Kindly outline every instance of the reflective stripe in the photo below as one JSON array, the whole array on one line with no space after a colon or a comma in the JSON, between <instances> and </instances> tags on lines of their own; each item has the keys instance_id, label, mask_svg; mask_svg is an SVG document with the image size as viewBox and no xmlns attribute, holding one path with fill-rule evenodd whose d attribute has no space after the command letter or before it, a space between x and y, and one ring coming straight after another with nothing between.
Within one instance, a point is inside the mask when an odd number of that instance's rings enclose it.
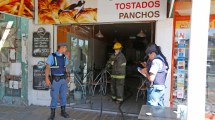
<instances>
[{"instance_id":1,"label":"reflective stripe","mask_svg":"<svg viewBox=\"0 0 215 120\"><path fill-rule=\"evenodd\" d=\"M125 77L125 75L111 75L112 78L120 79L124 79Z\"/></svg>"},{"instance_id":2,"label":"reflective stripe","mask_svg":"<svg viewBox=\"0 0 215 120\"><path fill-rule=\"evenodd\" d=\"M116 99L116 96L112 96L112 99Z\"/></svg>"},{"instance_id":3,"label":"reflective stripe","mask_svg":"<svg viewBox=\"0 0 215 120\"><path fill-rule=\"evenodd\" d=\"M66 56L64 54L64 67L66 67Z\"/></svg>"},{"instance_id":4,"label":"reflective stripe","mask_svg":"<svg viewBox=\"0 0 215 120\"><path fill-rule=\"evenodd\" d=\"M59 66L52 66L49 68L59 68Z\"/></svg>"},{"instance_id":5,"label":"reflective stripe","mask_svg":"<svg viewBox=\"0 0 215 120\"><path fill-rule=\"evenodd\" d=\"M55 65L57 66L57 61L56 57L54 57L55 61Z\"/></svg>"},{"instance_id":6,"label":"reflective stripe","mask_svg":"<svg viewBox=\"0 0 215 120\"><path fill-rule=\"evenodd\" d=\"M121 98L117 98L118 101L123 101L123 99Z\"/></svg>"},{"instance_id":7,"label":"reflective stripe","mask_svg":"<svg viewBox=\"0 0 215 120\"><path fill-rule=\"evenodd\" d=\"M66 56L64 54L64 62L66 66ZM65 66L64 65L64 67L65 67Z\"/></svg>"},{"instance_id":8,"label":"reflective stripe","mask_svg":"<svg viewBox=\"0 0 215 120\"><path fill-rule=\"evenodd\" d=\"M126 66L126 63L122 63L121 66Z\"/></svg>"}]
</instances>

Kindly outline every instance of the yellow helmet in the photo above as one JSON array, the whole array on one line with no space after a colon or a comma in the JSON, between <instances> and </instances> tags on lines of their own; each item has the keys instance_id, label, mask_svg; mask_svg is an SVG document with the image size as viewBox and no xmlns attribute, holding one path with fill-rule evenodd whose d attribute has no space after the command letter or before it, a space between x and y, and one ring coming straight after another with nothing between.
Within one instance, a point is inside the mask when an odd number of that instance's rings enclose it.
<instances>
[{"instance_id":1,"label":"yellow helmet","mask_svg":"<svg viewBox=\"0 0 215 120\"><path fill-rule=\"evenodd\" d=\"M118 42L116 42L113 47L113 49L121 49L122 48L122 44Z\"/></svg>"}]
</instances>

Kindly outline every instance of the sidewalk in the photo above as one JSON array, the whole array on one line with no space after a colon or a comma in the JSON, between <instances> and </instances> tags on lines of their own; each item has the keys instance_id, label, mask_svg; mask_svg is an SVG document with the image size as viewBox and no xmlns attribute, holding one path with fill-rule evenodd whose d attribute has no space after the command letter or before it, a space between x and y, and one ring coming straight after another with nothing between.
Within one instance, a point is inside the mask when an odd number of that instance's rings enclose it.
<instances>
[{"instance_id":1,"label":"sidewalk","mask_svg":"<svg viewBox=\"0 0 215 120\"><path fill-rule=\"evenodd\" d=\"M22 106L12 106L0 105L0 120L47 120L50 114L50 110L48 107L34 106L26 106L28 107ZM71 118L67 119L64 118L60 116L60 108L57 108L56 113L56 119L54 120L99 120L100 112L92 112L79 110L75 110L72 108L67 108L67 112L68 112ZM122 120L120 113L116 114L107 114L103 113L102 115L102 119L100 120ZM125 119L123 120L137 120L137 117L131 117L125 116Z\"/></svg>"}]
</instances>

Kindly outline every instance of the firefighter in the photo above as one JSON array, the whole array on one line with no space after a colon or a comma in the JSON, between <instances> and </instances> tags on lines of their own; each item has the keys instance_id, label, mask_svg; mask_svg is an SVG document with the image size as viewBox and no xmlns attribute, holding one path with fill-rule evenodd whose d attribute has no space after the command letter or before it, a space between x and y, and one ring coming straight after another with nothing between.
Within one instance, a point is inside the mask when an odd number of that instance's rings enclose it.
<instances>
[{"instance_id":1,"label":"firefighter","mask_svg":"<svg viewBox=\"0 0 215 120\"><path fill-rule=\"evenodd\" d=\"M123 101L124 91L124 87L126 71L126 59L124 55L121 51L122 50L122 46L121 43L117 42L116 42L113 47L113 48L115 51L116 52L112 55L111 56L107 63L107 67L111 69L111 77L112 81L111 82L111 86L112 100L115 101L117 102L115 103L121 103Z\"/></svg>"}]
</instances>

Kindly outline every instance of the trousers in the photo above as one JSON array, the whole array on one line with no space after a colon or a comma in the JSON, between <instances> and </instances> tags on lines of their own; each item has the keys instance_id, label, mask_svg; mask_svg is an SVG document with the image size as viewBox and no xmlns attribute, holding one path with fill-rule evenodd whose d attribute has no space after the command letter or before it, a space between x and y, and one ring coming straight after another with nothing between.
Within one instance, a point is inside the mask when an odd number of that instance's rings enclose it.
<instances>
[{"instance_id":1,"label":"trousers","mask_svg":"<svg viewBox=\"0 0 215 120\"><path fill-rule=\"evenodd\" d=\"M67 84L67 80L65 79L61 79L58 81L53 80L50 93L51 97L51 101L50 108L56 108L58 103L58 97L60 94L60 104L61 106L65 106L67 103L67 91L68 89Z\"/></svg>"},{"instance_id":2,"label":"trousers","mask_svg":"<svg viewBox=\"0 0 215 120\"><path fill-rule=\"evenodd\" d=\"M124 91L124 84L125 80L124 79L120 79L112 78L111 87L112 99L115 99L119 101L123 101Z\"/></svg>"},{"instance_id":3,"label":"trousers","mask_svg":"<svg viewBox=\"0 0 215 120\"><path fill-rule=\"evenodd\" d=\"M161 106L163 107L164 105L163 100L164 102L165 87L165 85L153 85L153 87L147 88L147 105L157 106Z\"/></svg>"}]
</instances>

